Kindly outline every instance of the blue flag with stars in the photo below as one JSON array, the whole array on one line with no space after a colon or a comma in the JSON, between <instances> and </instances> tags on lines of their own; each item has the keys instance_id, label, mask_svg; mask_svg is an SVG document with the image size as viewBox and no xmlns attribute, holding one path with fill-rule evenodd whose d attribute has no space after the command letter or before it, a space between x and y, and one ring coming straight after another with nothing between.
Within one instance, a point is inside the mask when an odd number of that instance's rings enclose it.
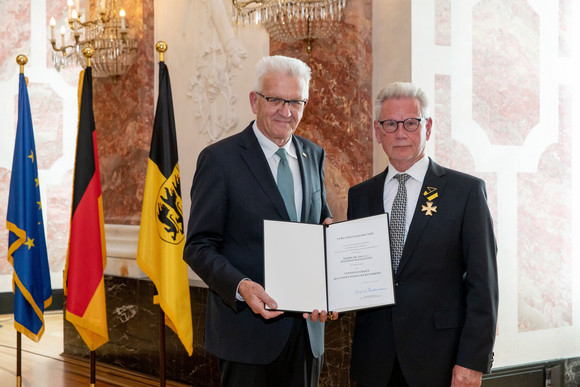
<instances>
[{"instance_id":1,"label":"blue flag with stars","mask_svg":"<svg viewBox=\"0 0 580 387\"><path fill-rule=\"evenodd\" d=\"M7 214L8 244L8 259L13 268L14 316L16 330L27 336L33 341L38 342L44 332L44 309L52 303L52 294L42 211L36 154L29 99L24 74L20 73L19 83L18 119Z\"/></svg>"}]
</instances>

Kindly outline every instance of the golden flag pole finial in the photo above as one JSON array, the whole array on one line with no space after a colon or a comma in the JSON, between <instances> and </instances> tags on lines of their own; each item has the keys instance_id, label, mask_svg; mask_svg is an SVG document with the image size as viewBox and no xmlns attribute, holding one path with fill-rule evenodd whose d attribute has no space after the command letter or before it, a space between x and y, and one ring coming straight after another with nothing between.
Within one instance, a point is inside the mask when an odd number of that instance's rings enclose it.
<instances>
[{"instance_id":1,"label":"golden flag pole finial","mask_svg":"<svg viewBox=\"0 0 580 387\"><path fill-rule=\"evenodd\" d=\"M159 60L160 62L164 62L164 54L167 50L167 43L164 41L158 41L155 46L156 50L159 54Z\"/></svg>"},{"instance_id":2,"label":"golden flag pole finial","mask_svg":"<svg viewBox=\"0 0 580 387\"><path fill-rule=\"evenodd\" d=\"M87 58L87 67L91 67L91 57L92 57L94 53L94 49L90 46L85 48L82 51L83 56L86 58Z\"/></svg>"},{"instance_id":3,"label":"golden flag pole finial","mask_svg":"<svg viewBox=\"0 0 580 387\"><path fill-rule=\"evenodd\" d=\"M25 55L21 54L17 56L16 61L19 65L20 67L20 73L24 73L24 66L27 64L28 60L28 59Z\"/></svg>"}]
</instances>

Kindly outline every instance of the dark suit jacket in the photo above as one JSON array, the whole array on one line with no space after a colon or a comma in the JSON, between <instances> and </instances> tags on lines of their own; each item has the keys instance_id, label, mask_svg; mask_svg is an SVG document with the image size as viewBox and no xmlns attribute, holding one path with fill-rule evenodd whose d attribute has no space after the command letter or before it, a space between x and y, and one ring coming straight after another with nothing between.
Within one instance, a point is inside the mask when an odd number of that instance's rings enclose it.
<instances>
[{"instance_id":1,"label":"dark suit jacket","mask_svg":"<svg viewBox=\"0 0 580 387\"><path fill-rule=\"evenodd\" d=\"M390 376L396 355L409 386L449 387L454 364L484 372L490 372L496 328L498 300L498 287L496 257L497 250L491 216L487 205L485 185L481 179L442 167L430 160L428 168L407 237L398 271L395 277L395 306L357 312L352 349L351 378L366 386L385 386ZM348 218L352 219L384 213L383 193L386 171L350 189L348 195ZM429 187L437 188L438 195L433 204L438 209L429 216L421 210L427 201L423 193Z\"/></svg>"},{"instance_id":2,"label":"dark suit jacket","mask_svg":"<svg viewBox=\"0 0 580 387\"><path fill-rule=\"evenodd\" d=\"M269 166L250 124L244 131L209 146L200 153L191 189L191 209L184 255L184 259L209 287L207 306L205 341L206 350L222 359L253 364L269 364L280 354L289 337L292 321L296 318L303 319L302 315L287 313L273 320L266 320L252 312L246 304L235 299L237 286L242 279L247 278L264 285L263 220L290 220ZM326 200L324 184L324 150L317 145L294 134L293 139L298 155L303 189L302 222L320 224L326 218L331 216ZM324 324L309 322L308 328L315 358L323 352ZM288 244L299 242L288 238Z\"/></svg>"}]
</instances>

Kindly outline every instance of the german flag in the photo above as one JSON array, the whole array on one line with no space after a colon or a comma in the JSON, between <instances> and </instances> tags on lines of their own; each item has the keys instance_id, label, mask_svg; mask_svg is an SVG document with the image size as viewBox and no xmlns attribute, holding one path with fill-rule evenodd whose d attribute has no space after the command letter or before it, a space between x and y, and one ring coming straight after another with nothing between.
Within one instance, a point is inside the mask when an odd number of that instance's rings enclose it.
<instances>
[{"instance_id":1,"label":"german flag","mask_svg":"<svg viewBox=\"0 0 580 387\"><path fill-rule=\"evenodd\" d=\"M104 280L103 272L106 265L106 253L100 177L97 146L92 97L92 70L89 65L80 75L79 84L79 117L73 188L70 234L67 259L64 276L64 292L67 297L66 308L66 319L73 324L90 350L93 351L108 341Z\"/></svg>"},{"instance_id":2,"label":"german flag","mask_svg":"<svg viewBox=\"0 0 580 387\"><path fill-rule=\"evenodd\" d=\"M175 124L170 81L167 67L164 62L159 62L159 92L153 130L144 194L137 257L137 263L155 285L158 293L153 302L159 304L165 314L165 322L178 336L190 356L193 351L193 334L187 265L183 259L184 237L183 215Z\"/></svg>"}]
</instances>

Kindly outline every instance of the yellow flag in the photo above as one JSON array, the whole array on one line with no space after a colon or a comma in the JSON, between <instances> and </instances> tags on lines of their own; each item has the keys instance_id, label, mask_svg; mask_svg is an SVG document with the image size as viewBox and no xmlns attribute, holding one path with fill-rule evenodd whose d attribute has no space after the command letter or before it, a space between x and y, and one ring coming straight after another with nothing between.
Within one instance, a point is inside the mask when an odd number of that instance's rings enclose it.
<instances>
[{"instance_id":1,"label":"yellow flag","mask_svg":"<svg viewBox=\"0 0 580 387\"><path fill-rule=\"evenodd\" d=\"M167 324L178 336L190 356L193 351L193 333L187 265L183 259L184 237L183 215L175 125L170 82L167 67L164 63L159 62L159 92L148 164L141 219L137 258L138 265L155 284L157 291L154 302L159 304L165 314Z\"/></svg>"}]
</instances>

